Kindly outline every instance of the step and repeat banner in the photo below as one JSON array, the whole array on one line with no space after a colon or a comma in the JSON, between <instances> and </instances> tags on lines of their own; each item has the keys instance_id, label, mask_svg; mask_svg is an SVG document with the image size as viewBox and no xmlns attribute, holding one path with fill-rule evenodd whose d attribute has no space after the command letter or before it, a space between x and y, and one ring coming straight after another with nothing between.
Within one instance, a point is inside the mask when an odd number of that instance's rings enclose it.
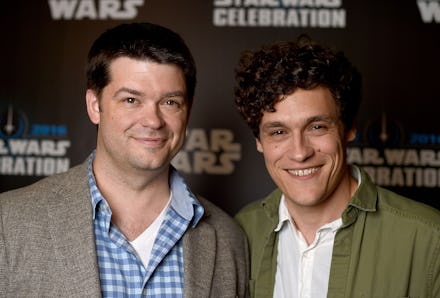
<instances>
[{"instance_id":1,"label":"step and repeat banner","mask_svg":"<svg viewBox=\"0 0 440 298\"><path fill-rule=\"evenodd\" d=\"M364 167L378 184L440 209L440 0L384 0L380 1L306 0L160 0L18 0L3 1L0 7L1 21L0 122L0 192L26 185L46 176L61 172L85 160L95 146L96 129L88 120L85 107L85 61L90 44L103 31L120 23L146 21L164 25L180 33L192 51L198 66L198 84L186 144L172 163L184 174L194 191L206 197L232 214L247 203L265 196L274 186L265 170L262 156L255 150L255 140L233 105L234 68L242 51L281 40L292 40L304 32L316 40L344 51L361 72L364 80L364 98L358 121L358 135L348 152L349 161Z\"/></svg>"}]
</instances>

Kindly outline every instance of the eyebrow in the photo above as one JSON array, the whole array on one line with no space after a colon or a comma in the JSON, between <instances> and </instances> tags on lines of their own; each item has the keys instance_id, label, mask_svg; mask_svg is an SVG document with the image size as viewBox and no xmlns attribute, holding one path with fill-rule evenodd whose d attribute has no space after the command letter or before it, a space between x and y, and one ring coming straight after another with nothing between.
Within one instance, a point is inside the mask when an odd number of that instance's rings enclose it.
<instances>
[{"instance_id":1,"label":"eyebrow","mask_svg":"<svg viewBox=\"0 0 440 298\"><path fill-rule=\"evenodd\" d=\"M163 97L185 97L185 93L181 91L171 91L173 92L169 92L165 93Z\"/></svg>"},{"instance_id":2,"label":"eyebrow","mask_svg":"<svg viewBox=\"0 0 440 298\"><path fill-rule=\"evenodd\" d=\"M144 95L144 93L137 90L125 87L123 87L119 89L114 93L114 97L117 97L119 94L124 93L128 93L133 95L140 96Z\"/></svg>"},{"instance_id":3,"label":"eyebrow","mask_svg":"<svg viewBox=\"0 0 440 298\"><path fill-rule=\"evenodd\" d=\"M310 124L310 123L322 121L327 122L336 122L334 118L330 116L314 116L307 119L306 123Z\"/></svg>"},{"instance_id":4,"label":"eyebrow","mask_svg":"<svg viewBox=\"0 0 440 298\"><path fill-rule=\"evenodd\" d=\"M307 126L308 125L312 123L322 121L330 123L334 123L337 122L333 117L327 116L312 116L312 117L304 119L303 123ZM269 122L264 124L262 127L263 131L265 129L277 128L280 127L284 127L286 126L285 122L277 121L272 121L274 122Z\"/></svg>"},{"instance_id":5,"label":"eyebrow","mask_svg":"<svg viewBox=\"0 0 440 298\"><path fill-rule=\"evenodd\" d=\"M119 89L114 93L114 97L117 97L119 94L124 93L128 93L132 95L139 96L144 96L145 94L146 93L137 90L126 87L123 87ZM161 98L172 97L185 97L185 93L182 91L170 91L172 92L167 92L162 95Z\"/></svg>"},{"instance_id":6,"label":"eyebrow","mask_svg":"<svg viewBox=\"0 0 440 298\"><path fill-rule=\"evenodd\" d=\"M270 122L266 123L261 127L264 129L268 129L276 127L281 127L286 125L283 122L275 121L274 122Z\"/></svg>"}]
</instances>

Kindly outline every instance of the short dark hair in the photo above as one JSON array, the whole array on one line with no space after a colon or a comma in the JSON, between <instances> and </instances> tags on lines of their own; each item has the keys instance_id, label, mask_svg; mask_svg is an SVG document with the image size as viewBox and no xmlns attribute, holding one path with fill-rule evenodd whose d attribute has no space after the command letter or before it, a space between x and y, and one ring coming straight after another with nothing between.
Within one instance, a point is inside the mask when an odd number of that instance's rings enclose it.
<instances>
[{"instance_id":1,"label":"short dark hair","mask_svg":"<svg viewBox=\"0 0 440 298\"><path fill-rule=\"evenodd\" d=\"M196 83L196 67L192 54L182 38L175 32L169 29L159 25L148 23L133 23L119 25L106 31L97 38L91 47L88 56L88 60L86 68L87 82L87 88L93 90L99 97L104 87L109 83L110 79L109 66L113 60L119 57L127 57L135 59L145 59L158 63L173 64L179 67L182 71L186 81L188 105L191 107L194 95Z\"/></svg>"},{"instance_id":2,"label":"short dark hair","mask_svg":"<svg viewBox=\"0 0 440 298\"><path fill-rule=\"evenodd\" d=\"M242 53L239 63L235 71L236 85L234 91L236 107L251 129L255 137L259 139L259 126L264 112L275 112L274 105L281 100L283 96L292 94L299 88L308 90L321 86L328 88L332 94L339 108L340 118L346 131L354 127L354 123L361 100L361 75L341 51L334 51L330 48L321 46L315 43L307 36L300 36L296 42L278 42L255 51L246 51Z\"/></svg>"}]
</instances>

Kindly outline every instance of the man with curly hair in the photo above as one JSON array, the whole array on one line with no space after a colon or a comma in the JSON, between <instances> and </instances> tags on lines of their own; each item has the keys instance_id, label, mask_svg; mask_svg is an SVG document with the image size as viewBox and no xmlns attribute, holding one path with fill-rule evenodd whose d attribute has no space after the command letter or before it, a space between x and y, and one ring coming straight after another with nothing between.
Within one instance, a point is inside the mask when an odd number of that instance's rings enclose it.
<instances>
[{"instance_id":1,"label":"man with curly hair","mask_svg":"<svg viewBox=\"0 0 440 298\"><path fill-rule=\"evenodd\" d=\"M301 38L296 42L281 42L253 51L247 51L242 54L236 73L235 104L255 136L257 150L263 154L267 170L278 188L264 199L250 204L241 210L236 217L248 236L251 259L251 274L250 289L252 297L339 297L440 297L440 214L438 210L398 195L375 185L361 168L347 163L346 154L347 144L355 138L356 130L354 123L361 100L361 76L344 54L314 43L307 38Z\"/></svg>"}]
</instances>

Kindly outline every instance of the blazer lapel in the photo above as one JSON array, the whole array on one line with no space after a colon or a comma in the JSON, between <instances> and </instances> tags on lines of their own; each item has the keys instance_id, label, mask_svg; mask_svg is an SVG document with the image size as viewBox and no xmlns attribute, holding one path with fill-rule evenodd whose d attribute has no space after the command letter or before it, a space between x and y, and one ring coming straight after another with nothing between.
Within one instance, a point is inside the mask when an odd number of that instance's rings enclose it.
<instances>
[{"instance_id":1,"label":"blazer lapel","mask_svg":"<svg viewBox=\"0 0 440 298\"><path fill-rule=\"evenodd\" d=\"M63 281L67 293L74 293L79 297L97 297L101 295L99 272L95 245L92 214L91 201L87 179L87 166L83 164L82 166L76 168L66 181L66 188L60 191L53 200L53 205L50 209L49 214L51 225L49 229L54 242L56 257L58 261L65 269L59 276Z\"/></svg>"},{"instance_id":2,"label":"blazer lapel","mask_svg":"<svg viewBox=\"0 0 440 298\"><path fill-rule=\"evenodd\" d=\"M216 251L216 235L214 229L208 224L202 220L201 220L195 228L189 227L183 238L184 264L184 298L190 298L209 297L212 285L214 270Z\"/></svg>"}]
</instances>

